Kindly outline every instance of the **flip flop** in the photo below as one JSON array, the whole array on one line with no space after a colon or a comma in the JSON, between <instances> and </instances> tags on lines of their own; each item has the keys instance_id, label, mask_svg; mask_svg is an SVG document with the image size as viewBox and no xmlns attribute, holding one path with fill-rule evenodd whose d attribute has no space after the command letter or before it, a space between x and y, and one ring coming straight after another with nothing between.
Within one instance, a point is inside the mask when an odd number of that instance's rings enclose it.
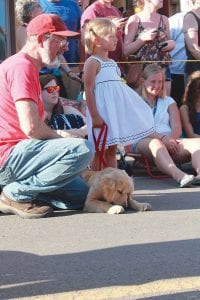
<instances>
[{"instance_id":1,"label":"flip flop","mask_svg":"<svg viewBox=\"0 0 200 300\"><path fill-rule=\"evenodd\" d=\"M200 178L195 177L195 179L193 183L191 184L196 185L200 185Z\"/></svg>"},{"instance_id":2,"label":"flip flop","mask_svg":"<svg viewBox=\"0 0 200 300\"><path fill-rule=\"evenodd\" d=\"M194 175L187 175L183 177L183 178L179 183L179 187L182 188L187 187L194 183L196 179Z\"/></svg>"}]
</instances>

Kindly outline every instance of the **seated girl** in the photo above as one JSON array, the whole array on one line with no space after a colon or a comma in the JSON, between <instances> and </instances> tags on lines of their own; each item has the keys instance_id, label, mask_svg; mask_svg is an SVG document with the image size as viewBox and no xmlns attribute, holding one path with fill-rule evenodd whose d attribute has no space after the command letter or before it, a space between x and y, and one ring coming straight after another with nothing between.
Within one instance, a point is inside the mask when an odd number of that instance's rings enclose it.
<instances>
[{"instance_id":1,"label":"seated girl","mask_svg":"<svg viewBox=\"0 0 200 300\"><path fill-rule=\"evenodd\" d=\"M146 138L142 139L136 144L134 145L136 152L143 154L154 161L157 167L164 173L176 180L180 187L185 187L200 180L200 139L181 139L182 130L179 112L175 101L165 93L165 79L163 71L161 67L155 64L151 64L144 68L142 79L142 84L139 91L144 100L151 108L155 126L155 133ZM189 175L177 167L175 163L184 163L192 160L192 165L198 176Z\"/></svg>"},{"instance_id":2,"label":"seated girl","mask_svg":"<svg viewBox=\"0 0 200 300\"><path fill-rule=\"evenodd\" d=\"M180 112L183 129L186 136L186 137L191 138L200 138L200 71L196 71L191 74L183 96L182 106L180 108Z\"/></svg>"},{"instance_id":3,"label":"seated girl","mask_svg":"<svg viewBox=\"0 0 200 300\"><path fill-rule=\"evenodd\" d=\"M42 99L44 104L45 114L45 122L52 128L56 130L66 130L70 134L80 137L84 137L87 136L87 129L85 123L85 118L83 114L77 109L71 106L65 106L65 112L62 103L62 98L59 98L59 92L60 88L57 84L55 76L51 74L47 74L45 75L41 75L39 79L40 81L42 92Z\"/></svg>"}]
</instances>

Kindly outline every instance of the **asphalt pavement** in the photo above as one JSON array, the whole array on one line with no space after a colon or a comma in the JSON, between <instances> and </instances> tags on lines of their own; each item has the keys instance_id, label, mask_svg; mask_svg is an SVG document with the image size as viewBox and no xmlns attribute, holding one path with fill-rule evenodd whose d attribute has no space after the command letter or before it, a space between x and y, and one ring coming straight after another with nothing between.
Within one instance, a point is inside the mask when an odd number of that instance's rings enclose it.
<instances>
[{"instance_id":1,"label":"asphalt pavement","mask_svg":"<svg viewBox=\"0 0 200 300\"><path fill-rule=\"evenodd\" d=\"M180 189L172 179L163 179L157 180L146 177L135 177L135 199L141 202L149 202L152 206L153 210L149 212L139 212L129 211L121 215L93 214L71 211L60 211L55 213L53 217L35 220L25 220L13 215L0 215L0 300L5 299L80 300L97 300L101 299L124 300L136 299L157 300L169 300L173 299L188 300L200 300L200 186Z\"/></svg>"}]
</instances>

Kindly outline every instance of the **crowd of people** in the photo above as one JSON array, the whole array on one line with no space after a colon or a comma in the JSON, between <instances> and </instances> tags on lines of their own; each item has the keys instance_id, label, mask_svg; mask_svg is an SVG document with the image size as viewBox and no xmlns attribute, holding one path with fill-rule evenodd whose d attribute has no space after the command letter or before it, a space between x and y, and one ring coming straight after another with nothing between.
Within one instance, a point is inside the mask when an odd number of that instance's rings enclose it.
<instances>
[{"instance_id":1,"label":"crowd of people","mask_svg":"<svg viewBox=\"0 0 200 300\"><path fill-rule=\"evenodd\" d=\"M187 0L187 10L180 17L180 22L175 22L171 19L159 13L163 1L138 0L139 11L128 18L123 16L121 11L111 4L113 0L97 0L93 3L69 0L16 0L16 15L20 24L16 33L18 52L0 64L0 185L2 189L0 200L0 211L5 214L10 213L18 215L23 218L38 218L50 215L54 209L82 209L88 192L88 187L79 174L89 166L94 170L99 170L101 157L94 144L102 128L106 126L107 132L105 144L100 139L100 147L105 146L104 161L106 166L117 168L116 153L118 145L133 145L133 151L144 155L154 162L159 169L173 178L181 188L200 182L200 104L199 100L200 82L200 71L199 62L193 62L200 58L200 42L199 38L200 26L200 0ZM75 100L84 83L86 104L86 115L73 107L64 110L62 103L62 96ZM176 164L191 161L196 175L189 175L179 168ZM124 59L137 62L128 68L123 65ZM181 92L173 82L177 82L181 75ZM181 59L181 64L173 61L173 56L177 60ZM187 56L192 62L185 62ZM78 63L84 59L84 66ZM128 82L121 79L123 74Z\"/></svg>"}]
</instances>

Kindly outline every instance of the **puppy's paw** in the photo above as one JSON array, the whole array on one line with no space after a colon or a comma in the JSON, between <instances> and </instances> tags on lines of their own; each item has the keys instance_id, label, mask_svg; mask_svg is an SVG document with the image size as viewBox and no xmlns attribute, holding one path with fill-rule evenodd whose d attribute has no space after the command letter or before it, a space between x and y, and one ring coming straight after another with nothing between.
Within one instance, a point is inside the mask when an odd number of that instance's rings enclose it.
<instances>
[{"instance_id":1,"label":"puppy's paw","mask_svg":"<svg viewBox=\"0 0 200 300\"><path fill-rule=\"evenodd\" d=\"M151 211L152 209L151 205L148 203L140 203L139 206L139 211L142 211L140 212L145 211Z\"/></svg>"},{"instance_id":2,"label":"puppy's paw","mask_svg":"<svg viewBox=\"0 0 200 300\"><path fill-rule=\"evenodd\" d=\"M125 212L123 211L125 211L123 207L119 205L114 205L108 209L107 213L110 214L120 214Z\"/></svg>"},{"instance_id":3,"label":"puppy's paw","mask_svg":"<svg viewBox=\"0 0 200 300\"><path fill-rule=\"evenodd\" d=\"M128 206L133 209L137 211L147 211L152 210L151 205L148 203L141 203L132 198L131 197L128 201Z\"/></svg>"}]
</instances>

